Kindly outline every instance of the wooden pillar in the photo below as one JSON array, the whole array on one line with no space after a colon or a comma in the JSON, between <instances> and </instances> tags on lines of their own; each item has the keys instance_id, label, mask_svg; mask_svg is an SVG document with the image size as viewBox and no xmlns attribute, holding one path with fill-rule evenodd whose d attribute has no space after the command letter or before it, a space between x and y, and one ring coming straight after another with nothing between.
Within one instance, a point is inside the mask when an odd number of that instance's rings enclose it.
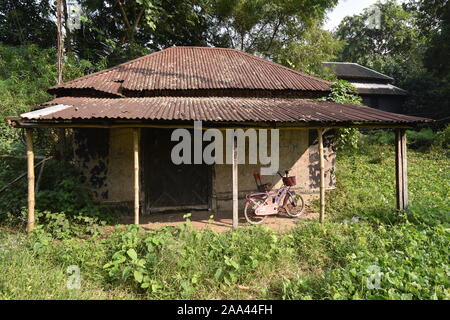
<instances>
[{"instance_id":1,"label":"wooden pillar","mask_svg":"<svg viewBox=\"0 0 450 320\"><path fill-rule=\"evenodd\" d=\"M138 225L139 225L139 218L140 206L139 195L140 191L139 186L139 136L140 132L139 128L133 128L133 136L134 170L134 223Z\"/></svg>"},{"instance_id":2,"label":"wooden pillar","mask_svg":"<svg viewBox=\"0 0 450 320\"><path fill-rule=\"evenodd\" d=\"M35 217L34 213L35 209L35 185L34 162L34 157L32 135L32 129L28 128L29 129L25 129L26 135L27 158L28 178L28 211L27 232L31 232L34 228L35 222Z\"/></svg>"},{"instance_id":3,"label":"wooden pillar","mask_svg":"<svg viewBox=\"0 0 450 320\"><path fill-rule=\"evenodd\" d=\"M321 129L317 129L318 137L319 158L320 178L320 222L322 223L324 222L325 210L325 173L324 160L323 139L323 128L319 128Z\"/></svg>"},{"instance_id":4,"label":"wooden pillar","mask_svg":"<svg viewBox=\"0 0 450 320\"><path fill-rule=\"evenodd\" d=\"M407 154L406 135L404 129L396 129L396 186L396 195L397 209L402 210L407 209L408 205L408 197L407 174Z\"/></svg>"},{"instance_id":5,"label":"wooden pillar","mask_svg":"<svg viewBox=\"0 0 450 320\"><path fill-rule=\"evenodd\" d=\"M232 164L232 174L233 196L233 218L232 225L235 230L238 226L238 159L237 144L236 137L234 137L233 140L233 148L232 153L233 151Z\"/></svg>"}]
</instances>

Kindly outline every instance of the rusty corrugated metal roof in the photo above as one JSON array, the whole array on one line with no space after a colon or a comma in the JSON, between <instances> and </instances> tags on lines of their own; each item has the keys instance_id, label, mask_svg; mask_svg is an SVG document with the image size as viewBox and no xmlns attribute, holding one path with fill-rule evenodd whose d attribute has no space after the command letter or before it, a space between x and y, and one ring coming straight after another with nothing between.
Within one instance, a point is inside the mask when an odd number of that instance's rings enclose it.
<instances>
[{"instance_id":1,"label":"rusty corrugated metal roof","mask_svg":"<svg viewBox=\"0 0 450 320\"><path fill-rule=\"evenodd\" d=\"M127 96L137 92L143 94L150 91L211 90L235 89L240 90L259 90L282 91L290 90L305 92L329 91L331 84L327 81L295 71L275 63L235 49L207 47L171 47L93 74L85 76L49 89L52 94L77 96L77 91L89 89L102 93L119 96Z\"/></svg>"},{"instance_id":2,"label":"rusty corrugated metal roof","mask_svg":"<svg viewBox=\"0 0 450 320\"><path fill-rule=\"evenodd\" d=\"M21 115L23 119L34 120L118 119L129 120L185 120L253 122L323 122L328 123L351 122L378 123L413 123L430 121L427 119L387 112L367 107L342 104L331 102L322 102L306 99L237 98L221 97L155 97L133 98L95 98L73 97L61 97L49 102L44 106L60 106L51 110L47 108L30 113Z\"/></svg>"},{"instance_id":3,"label":"rusty corrugated metal roof","mask_svg":"<svg viewBox=\"0 0 450 320\"><path fill-rule=\"evenodd\" d=\"M154 120L258 122L367 123L414 123L432 121L427 119L386 112L372 108L311 100L305 97L314 97L318 91L322 95L328 92L331 84L326 81L300 73L261 58L233 49L198 47L172 47L94 74L51 88L50 93L58 93L59 97L41 106L46 108L20 115L22 119L37 122L42 121L75 120Z\"/></svg>"}]
</instances>

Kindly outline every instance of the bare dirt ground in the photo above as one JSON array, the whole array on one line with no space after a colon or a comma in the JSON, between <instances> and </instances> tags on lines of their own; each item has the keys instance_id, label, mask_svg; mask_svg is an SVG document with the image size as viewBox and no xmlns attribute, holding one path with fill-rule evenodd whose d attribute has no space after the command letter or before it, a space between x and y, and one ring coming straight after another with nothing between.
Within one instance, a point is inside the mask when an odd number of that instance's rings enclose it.
<instances>
[{"instance_id":1,"label":"bare dirt ground","mask_svg":"<svg viewBox=\"0 0 450 320\"><path fill-rule=\"evenodd\" d=\"M199 229L211 228L218 232L230 231L232 227L232 211L220 211L216 213L209 211L196 211L192 210L189 218L193 228L201 230ZM167 226L175 226L183 224L186 220L182 217L188 212L184 211L184 212L160 213L154 213L142 215L140 217L140 225L146 229L155 230ZM306 207L303 215L298 218L291 218L285 215L268 216L262 224L276 231L284 232L289 230L295 226L295 222L301 219L318 219L318 214L310 210ZM121 222L124 224L133 224L133 216L129 215L124 215ZM239 224L241 226L249 225L246 221L242 213L240 211Z\"/></svg>"}]
</instances>

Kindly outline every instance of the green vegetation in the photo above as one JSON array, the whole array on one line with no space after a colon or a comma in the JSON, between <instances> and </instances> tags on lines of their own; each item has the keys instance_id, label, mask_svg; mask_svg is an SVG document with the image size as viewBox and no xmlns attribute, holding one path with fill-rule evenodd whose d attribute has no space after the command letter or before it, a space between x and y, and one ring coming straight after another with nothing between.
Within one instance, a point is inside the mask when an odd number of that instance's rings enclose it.
<instances>
[{"instance_id":1,"label":"green vegetation","mask_svg":"<svg viewBox=\"0 0 450 320\"><path fill-rule=\"evenodd\" d=\"M11 46L0 43L0 154L13 154L24 149L21 141L20 130L15 129L7 125L6 118L9 116L16 116L23 112L29 111L33 107L48 101L53 97L45 91L50 87L56 84L56 66L55 61L56 49L43 49L35 45ZM69 55L65 64L64 75L65 82L66 81L85 75L85 71L93 67L87 60L78 60L75 56ZM51 148L55 146L51 143L55 140L50 130L37 130L36 137L37 148L44 154L51 152Z\"/></svg>"},{"instance_id":2,"label":"green vegetation","mask_svg":"<svg viewBox=\"0 0 450 320\"><path fill-rule=\"evenodd\" d=\"M450 6L448 0L414 0L406 1L401 4L396 0L380 1L364 10L361 14L345 17L340 24L334 34L336 38L345 43L339 53L336 61L345 61L358 63L388 75L394 78L394 85L407 90L409 94L403 108L404 113L441 120L435 125L442 128L449 121L450 113L450 68L446 62L449 58L449 50ZM375 23L366 23L371 20Z\"/></svg>"},{"instance_id":3,"label":"green vegetation","mask_svg":"<svg viewBox=\"0 0 450 320\"><path fill-rule=\"evenodd\" d=\"M89 193L81 187L76 170L59 160L49 160L46 164L37 195L37 227L30 237L23 233L26 214L26 179L22 180L0 194L0 299L177 299L181 298L236 299L450 299L449 287L450 137L449 115L450 77L448 60L449 0L410 0L402 6L393 1L375 4L381 16L380 29L366 24L374 9L345 19L334 33L322 30L325 13L339 1L291 0L266 1L228 0L206 1L154 0L79 0L83 12L79 29L70 30L65 19L64 81L173 45L209 45L238 48L270 59L297 70L335 80L331 72L320 67L325 60L358 62L395 78L395 84L410 91L404 112L441 120L431 129L408 131L410 208L404 212L395 211L393 131L361 132L355 129L337 130L338 145L337 174L338 188L328 194L326 223L320 224L316 221L299 221L290 232L278 233L264 227L243 227L233 232L218 233L212 230L191 231L188 214L183 227L149 231L133 226L115 225L118 215L93 202ZM7 126L5 117L17 115L52 98L45 90L56 83L54 7L49 0L5 0L0 3L0 180L1 187L25 171L24 146L21 131ZM50 130L35 130L35 147L39 156L56 155L57 134ZM347 82L336 81L328 100L343 103L359 104L360 100ZM80 290L67 290L67 267L80 266L82 279Z\"/></svg>"},{"instance_id":4,"label":"green vegetation","mask_svg":"<svg viewBox=\"0 0 450 320\"><path fill-rule=\"evenodd\" d=\"M211 229L203 231L191 230L188 214L185 225L177 228L169 227L156 231L146 231L134 226L103 227L92 220L77 221L57 213L44 213L46 221L29 237L4 223L0 231L0 268L7 271L0 274L0 299L33 298L71 299L75 298L138 299L177 299L182 298L231 299L235 298L292 299L450 299L449 269L450 177L450 162L441 152L409 152L409 179L411 208L403 213L395 211L394 154L392 147L371 144L367 138L361 138L359 150L339 154L337 166L338 188L328 194L327 221L322 225L316 221L299 221L294 229L285 233L277 233L265 227L243 227L234 232L217 233ZM81 290L68 290L66 268L71 265L80 266L82 275Z\"/></svg>"},{"instance_id":5,"label":"green vegetation","mask_svg":"<svg viewBox=\"0 0 450 320\"><path fill-rule=\"evenodd\" d=\"M330 101L338 103L358 105L362 105L362 98L357 95L357 91L355 87L349 82L344 80L338 80L333 83L331 88L331 92L326 98L322 98L318 100L325 101ZM336 143L336 148L340 150L345 149L356 149L358 146L358 142L361 136L360 131L356 128L341 128L333 131L334 138Z\"/></svg>"}]
</instances>

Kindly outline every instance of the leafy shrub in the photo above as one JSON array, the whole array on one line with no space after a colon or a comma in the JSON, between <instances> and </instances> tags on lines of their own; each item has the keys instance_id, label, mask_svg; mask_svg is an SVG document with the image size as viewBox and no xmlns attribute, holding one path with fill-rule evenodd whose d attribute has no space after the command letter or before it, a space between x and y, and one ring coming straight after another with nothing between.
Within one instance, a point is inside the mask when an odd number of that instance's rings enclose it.
<instances>
[{"instance_id":1,"label":"leafy shrub","mask_svg":"<svg viewBox=\"0 0 450 320\"><path fill-rule=\"evenodd\" d=\"M350 82L343 80L338 80L333 83L330 94L329 93L328 97L319 99L319 101L332 101L338 103L358 105L362 104L362 99L358 94L356 89ZM358 145L358 141L360 137L360 133L358 129L354 128L343 128L335 130L336 141L336 145L338 149L344 149L352 150L356 149Z\"/></svg>"},{"instance_id":2,"label":"leafy shrub","mask_svg":"<svg viewBox=\"0 0 450 320\"><path fill-rule=\"evenodd\" d=\"M336 144L337 149L344 152L349 151L353 151L357 149L359 144L359 141L362 135L358 129L356 128L340 128L335 130Z\"/></svg>"},{"instance_id":3,"label":"leafy shrub","mask_svg":"<svg viewBox=\"0 0 450 320\"><path fill-rule=\"evenodd\" d=\"M362 140L367 145L385 145L394 146L395 144L395 133L391 130L371 130L367 132L366 133Z\"/></svg>"},{"instance_id":4,"label":"leafy shrub","mask_svg":"<svg viewBox=\"0 0 450 320\"><path fill-rule=\"evenodd\" d=\"M367 225L361 227L366 236L357 238L353 249L348 251L344 259L346 263L341 267L331 269L322 276L306 278L286 279L281 286L283 297L289 299L450 299L450 294L448 290L450 284L448 276L449 271L447 246L449 231L441 227L421 230L410 224L404 224L399 226L387 227L381 226L373 233ZM346 251L340 251L344 256Z\"/></svg>"},{"instance_id":5,"label":"leafy shrub","mask_svg":"<svg viewBox=\"0 0 450 320\"><path fill-rule=\"evenodd\" d=\"M435 133L431 128L424 128L418 131L410 130L406 130L408 148L415 149L421 151L427 151L432 147L437 148L448 149L450 145L450 131L449 126L447 128ZM370 130L365 132L360 141L360 143L368 147L372 145L380 145L395 146L395 132L392 130L385 130Z\"/></svg>"},{"instance_id":6,"label":"leafy shrub","mask_svg":"<svg viewBox=\"0 0 450 320\"><path fill-rule=\"evenodd\" d=\"M77 217L82 216L87 219L92 218L109 223L113 223L117 222L118 212L111 210L105 206L94 201L90 190L80 183L80 172L72 165L66 162L55 160L47 160L41 179L39 190L36 195L36 210L43 212L62 213L69 217ZM0 195L0 220L7 220L11 223L19 223L23 222L22 212L26 204L27 186L26 177L9 189ZM1 178L2 174L10 179L13 174L16 175L20 168L23 170L24 162L25 161L9 161L10 166L0 173ZM22 198L17 196L22 194Z\"/></svg>"},{"instance_id":7,"label":"leafy shrub","mask_svg":"<svg viewBox=\"0 0 450 320\"><path fill-rule=\"evenodd\" d=\"M438 132L436 136L436 138L434 142L434 146L446 149L449 149L450 147L450 125L447 125L446 128L441 131Z\"/></svg>"},{"instance_id":8,"label":"leafy shrub","mask_svg":"<svg viewBox=\"0 0 450 320\"><path fill-rule=\"evenodd\" d=\"M241 229L234 232L218 233L211 230L200 231L190 230L186 227L170 228L144 233L138 228L130 226L127 231L121 234L114 254L104 267L108 274L110 281L116 284L128 285L138 292L146 292L150 297L169 298L179 297L188 298L194 298L200 289L216 287L225 290L254 280L264 268L269 267L277 268L280 262L287 257L291 257L294 250L284 243L290 239L281 237L269 229L258 227L245 230Z\"/></svg>"},{"instance_id":9,"label":"leafy shrub","mask_svg":"<svg viewBox=\"0 0 450 320\"><path fill-rule=\"evenodd\" d=\"M408 130L406 131L407 139L408 146L414 149L418 149L424 151L429 149L433 144L436 138L436 135L431 128L425 128L418 131Z\"/></svg>"},{"instance_id":10,"label":"leafy shrub","mask_svg":"<svg viewBox=\"0 0 450 320\"><path fill-rule=\"evenodd\" d=\"M350 82L343 80L336 80L332 85L330 94L326 98L325 100L340 103L358 105L362 104L362 98L358 95L357 90Z\"/></svg>"},{"instance_id":11,"label":"leafy shrub","mask_svg":"<svg viewBox=\"0 0 450 320\"><path fill-rule=\"evenodd\" d=\"M93 217L89 217L81 215L68 215L62 212L58 213L54 213L47 211L36 211L35 214L36 223L38 227L37 235L44 231L43 237L47 237L49 236L53 239L67 239L72 237L89 236L95 236L100 234L101 226L105 225L105 222Z\"/></svg>"},{"instance_id":12,"label":"leafy shrub","mask_svg":"<svg viewBox=\"0 0 450 320\"><path fill-rule=\"evenodd\" d=\"M55 61L56 53L56 49L42 49L35 45L13 46L4 45L0 43L0 154L9 153L16 148L20 140L21 130L12 128L7 125L5 120L7 116L15 116L23 112L29 111L31 106L35 106L51 99L52 96L45 92L48 88L56 84L56 65ZM87 60L80 60L70 54L64 64L64 80L67 81L82 76L92 66ZM52 141L49 129L45 130L34 130L40 133L35 136L35 146L48 147L48 141Z\"/></svg>"}]
</instances>

